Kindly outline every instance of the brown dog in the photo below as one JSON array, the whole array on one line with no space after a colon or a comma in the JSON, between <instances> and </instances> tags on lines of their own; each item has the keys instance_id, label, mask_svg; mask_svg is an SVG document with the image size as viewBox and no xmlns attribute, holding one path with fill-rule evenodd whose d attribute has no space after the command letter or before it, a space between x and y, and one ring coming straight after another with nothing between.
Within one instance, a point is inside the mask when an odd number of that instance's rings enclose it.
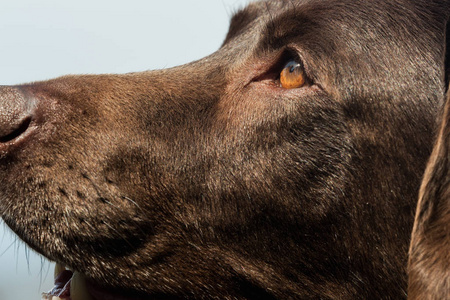
<instances>
[{"instance_id":1,"label":"brown dog","mask_svg":"<svg viewBox=\"0 0 450 300\"><path fill-rule=\"evenodd\" d=\"M450 4L440 0L302 1L258 1L235 15L223 46L214 54L191 64L167 70L122 75L70 76L46 82L0 89L0 216L25 242L45 256L76 271L75 275L58 267L57 287L47 297L82 299L322 299L405 299L407 287L407 255L420 181L432 145L436 115L445 93L445 34Z\"/></svg>"}]
</instances>

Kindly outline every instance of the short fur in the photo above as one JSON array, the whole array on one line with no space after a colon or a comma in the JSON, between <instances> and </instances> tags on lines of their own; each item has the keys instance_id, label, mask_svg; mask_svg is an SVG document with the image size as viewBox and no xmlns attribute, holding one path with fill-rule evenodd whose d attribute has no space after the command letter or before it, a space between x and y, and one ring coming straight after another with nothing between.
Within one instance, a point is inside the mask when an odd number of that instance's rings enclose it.
<instances>
[{"instance_id":1,"label":"short fur","mask_svg":"<svg viewBox=\"0 0 450 300\"><path fill-rule=\"evenodd\" d=\"M0 145L0 216L30 246L50 259L64 264L85 274L91 282L117 292L146 299L403 299L407 292L407 255L419 186L433 140L436 115L445 93L445 30L449 9L447 0L382 0L362 1L355 0L283 1L254 2L233 17L225 42L217 52L201 60L172 69L122 75L68 76L49 81L2 89L1 106L18 92L34 106L28 126L16 124L18 108L3 108L5 118L18 126L2 125L3 141ZM278 86L278 74L289 59L302 60L310 85L288 91Z\"/></svg>"}]
</instances>

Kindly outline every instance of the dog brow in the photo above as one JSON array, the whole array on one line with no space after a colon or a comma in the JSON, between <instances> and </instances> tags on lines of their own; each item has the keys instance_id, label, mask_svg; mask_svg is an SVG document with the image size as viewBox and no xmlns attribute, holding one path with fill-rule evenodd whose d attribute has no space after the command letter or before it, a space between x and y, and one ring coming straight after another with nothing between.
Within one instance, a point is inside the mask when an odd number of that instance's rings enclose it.
<instances>
[{"instance_id":1,"label":"dog brow","mask_svg":"<svg viewBox=\"0 0 450 300\"><path fill-rule=\"evenodd\" d=\"M264 38L260 41L259 46L260 49L278 49L293 41L299 41L309 32L320 27L320 24L305 13L302 13L302 10L298 10L295 6L291 5L285 9L282 13L274 15L268 11L268 18L261 34Z\"/></svg>"}]
</instances>

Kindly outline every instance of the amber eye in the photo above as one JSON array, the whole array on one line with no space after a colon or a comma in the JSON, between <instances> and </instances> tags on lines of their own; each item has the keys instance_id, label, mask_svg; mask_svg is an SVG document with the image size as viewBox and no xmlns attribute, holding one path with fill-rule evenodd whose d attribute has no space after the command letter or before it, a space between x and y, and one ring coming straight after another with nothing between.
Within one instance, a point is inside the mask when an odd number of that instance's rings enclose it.
<instances>
[{"instance_id":1,"label":"amber eye","mask_svg":"<svg viewBox=\"0 0 450 300\"><path fill-rule=\"evenodd\" d=\"M286 89L292 89L302 87L305 83L305 73L304 75L302 64L296 61L292 60L291 59L284 67L280 74L280 82L282 87Z\"/></svg>"}]
</instances>

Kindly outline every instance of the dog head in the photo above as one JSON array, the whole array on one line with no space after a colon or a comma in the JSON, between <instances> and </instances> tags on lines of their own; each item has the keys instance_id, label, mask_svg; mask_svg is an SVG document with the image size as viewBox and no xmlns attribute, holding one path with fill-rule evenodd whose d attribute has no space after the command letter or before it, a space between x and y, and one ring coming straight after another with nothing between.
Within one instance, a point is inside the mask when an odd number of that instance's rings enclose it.
<instances>
[{"instance_id":1,"label":"dog head","mask_svg":"<svg viewBox=\"0 0 450 300\"><path fill-rule=\"evenodd\" d=\"M217 52L201 60L172 69L122 75L68 76L49 81L1 89L0 130L0 215L19 236L39 253L84 275L93 296L164 298L340 298L399 297L406 294L406 255L420 178L431 148L436 112L444 94L445 33L448 5L437 1L353 1L266 1L253 3L233 17L226 40Z\"/></svg>"}]
</instances>

